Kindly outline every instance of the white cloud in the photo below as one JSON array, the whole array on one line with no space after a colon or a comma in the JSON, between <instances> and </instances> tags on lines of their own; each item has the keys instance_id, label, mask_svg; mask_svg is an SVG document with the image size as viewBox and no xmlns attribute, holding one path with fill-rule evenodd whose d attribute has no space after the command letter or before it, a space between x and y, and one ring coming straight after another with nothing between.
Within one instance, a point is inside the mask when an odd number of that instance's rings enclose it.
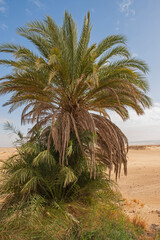
<instances>
[{"instance_id":1,"label":"white cloud","mask_svg":"<svg viewBox=\"0 0 160 240\"><path fill-rule=\"evenodd\" d=\"M7 3L3 0L0 0L0 4L4 4L3 5Z\"/></svg>"},{"instance_id":2,"label":"white cloud","mask_svg":"<svg viewBox=\"0 0 160 240\"><path fill-rule=\"evenodd\" d=\"M4 30L8 29L8 26L7 25L3 23L3 24L0 25L0 27L3 31Z\"/></svg>"},{"instance_id":3,"label":"white cloud","mask_svg":"<svg viewBox=\"0 0 160 240\"><path fill-rule=\"evenodd\" d=\"M120 20L117 20L116 24L119 25L120 25Z\"/></svg>"},{"instance_id":4,"label":"white cloud","mask_svg":"<svg viewBox=\"0 0 160 240\"><path fill-rule=\"evenodd\" d=\"M112 121L125 133L128 138L130 142L137 141L141 141L146 140L144 141L151 140L160 140L160 103L154 103L153 107L145 110L145 114L141 116L138 116L133 110L129 110L130 117L131 118L124 122L123 122L119 116L113 113L110 114L111 118Z\"/></svg>"},{"instance_id":5,"label":"white cloud","mask_svg":"<svg viewBox=\"0 0 160 240\"><path fill-rule=\"evenodd\" d=\"M0 12L4 13L6 9L5 7L0 7Z\"/></svg>"},{"instance_id":6,"label":"white cloud","mask_svg":"<svg viewBox=\"0 0 160 240\"><path fill-rule=\"evenodd\" d=\"M16 139L16 137L14 136L9 135L5 133L1 133L0 147L15 147L14 143Z\"/></svg>"},{"instance_id":7,"label":"white cloud","mask_svg":"<svg viewBox=\"0 0 160 240\"><path fill-rule=\"evenodd\" d=\"M13 36L11 39L12 44L14 41L15 43L15 38Z\"/></svg>"},{"instance_id":8,"label":"white cloud","mask_svg":"<svg viewBox=\"0 0 160 240\"><path fill-rule=\"evenodd\" d=\"M7 121L10 122L10 120L6 118L0 118L0 124L3 124L7 122Z\"/></svg>"},{"instance_id":9,"label":"white cloud","mask_svg":"<svg viewBox=\"0 0 160 240\"><path fill-rule=\"evenodd\" d=\"M134 16L135 15L135 11L132 7L132 5L134 1L135 0L122 0L122 2L120 4L120 11L126 15L124 16L129 16L130 15Z\"/></svg>"},{"instance_id":10,"label":"white cloud","mask_svg":"<svg viewBox=\"0 0 160 240\"><path fill-rule=\"evenodd\" d=\"M93 8L91 8L91 12L93 12L94 14L95 10L94 8Z\"/></svg>"},{"instance_id":11,"label":"white cloud","mask_svg":"<svg viewBox=\"0 0 160 240\"><path fill-rule=\"evenodd\" d=\"M138 57L138 54L136 52L132 54L132 58L134 58Z\"/></svg>"},{"instance_id":12,"label":"white cloud","mask_svg":"<svg viewBox=\"0 0 160 240\"><path fill-rule=\"evenodd\" d=\"M31 2L35 4L38 8L40 8L44 7L44 4L39 0L31 0Z\"/></svg>"},{"instance_id":13,"label":"white cloud","mask_svg":"<svg viewBox=\"0 0 160 240\"><path fill-rule=\"evenodd\" d=\"M0 0L0 12L3 13L7 10L6 9L4 6L1 6L6 4L7 3L3 0Z\"/></svg>"},{"instance_id":14,"label":"white cloud","mask_svg":"<svg viewBox=\"0 0 160 240\"><path fill-rule=\"evenodd\" d=\"M31 16L32 14L32 12L27 8L26 7L25 12L27 16Z\"/></svg>"}]
</instances>

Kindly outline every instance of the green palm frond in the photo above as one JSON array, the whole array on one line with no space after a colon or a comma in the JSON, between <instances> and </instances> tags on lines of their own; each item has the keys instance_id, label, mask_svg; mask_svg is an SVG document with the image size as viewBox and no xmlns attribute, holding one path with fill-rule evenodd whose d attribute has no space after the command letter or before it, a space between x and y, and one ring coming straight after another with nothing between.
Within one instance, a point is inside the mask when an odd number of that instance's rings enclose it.
<instances>
[{"instance_id":1,"label":"green palm frond","mask_svg":"<svg viewBox=\"0 0 160 240\"><path fill-rule=\"evenodd\" d=\"M34 33L33 33L26 28L24 27L23 29L22 27L17 29L18 34L26 38L32 42L37 48L43 56L43 57L47 58L49 54L49 50L47 50L51 48L51 47L48 41L47 43L44 38Z\"/></svg>"},{"instance_id":2,"label":"green palm frond","mask_svg":"<svg viewBox=\"0 0 160 240\"><path fill-rule=\"evenodd\" d=\"M29 194L31 193L31 191L35 191L36 192L37 191L37 187L41 179L41 178L37 176L34 176L30 178L24 185L21 191L24 195L26 193Z\"/></svg>"},{"instance_id":3,"label":"green palm frond","mask_svg":"<svg viewBox=\"0 0 160 240\"><path fill-rule=\"evenodd\" d=\"M126 45L126 40L125 36L121 35L111 35L113 36L109 36L107 37L98 44L96 49L95 51L98 58L101 54L102 54L107 50L111 48L115 45L117 44L121 44Z\"/></svg>"},{"instance_id":4,"label":"green palm frond","mask_svg":"<svg viewBox=\"0 0 160 240\"><path fill-rule=\"evenodd\" d=\"M10 183L17 184L15 185L22 184L23 184L27 182L28 180L29 179L33 177L33 170L30 168L24 167L26 166L22 167L20 165L20 168L15 171L14 172L10 178Z\"/></svg>"},{"instance_id":5,"label":"green palm frond","mask_svg":"<svg viewBox=\"0 0 160 240\"><path fill-rule=\"evenodd\" d=\"M111 63L111 60L110 59L114 57L119 56L129 58L130 56L130 54L126 47L127 46L119 46L117 47L116 47L112 49L108 52L103 55L98 62L98 67L99 67L105 64L106 62L107 64L107 60L110 60Z\"/></svg>"},{"instance_id":6,"label":"green palm frond","mask_svg":"<svg viewBox=\"0 0 160 240\"><path fill-rule=\"evenodd\" d=\"M29 142L28 144L22 145L20 150L18 151L22 152L21 151L27 154L30 154L36 156L39 154L40 147L36 145L38 144L36 143L34 143L30 142L32 143Z\"/></svg>"},{"instance_id":7,"label":"green palm frond","mask_svg":"<svg viewBox=\"0 0 160 240\"><path fill-rule=\"evenodd\" d=\"M23 135L22 132L21 132L14 127L12 123L11 125L11 123L7 121L4 125L4 130L8 131L17 135L21 141L23 139Z\"/></svg>"},{"instance_id":8,"label":"green palm frond","mask_svg":"<svg viewBox=\"0 0 160 240\"><path fill-rule=\"evenodd\" d=\"M41 152L40 152L33 161L33 166L38 166L40 164L48 164L48 166L55 166L56 164L56 162L52 155L49 151L50 150L45 150Z\"/></svg>"},{"instance_id":9,"label":"green palm frond","mask_svg":"<svg viewBox=\"0 0 160 240\"><path fill-rule=\"evenodd\" d=\"M60 181L64 182L63 183L63 186L64 188L71 183L76 182L77 180L77 178L72 169L66 166L62 168L60 172Z\"/></svg>"},{"instance_id":10,"label":"green palm frond","mask_svg":"<svg viewBox=\"0 0 160 240\"><path fill-rule=\"evenodd\" d=\"M9 43L11 44L7 43L4 43L6 44L1 44L0 47L0 52L10 53L14 53L13 54L19 50L19 49L23 47L17 44L15 44Z\"/></svg>"}]
</instances>

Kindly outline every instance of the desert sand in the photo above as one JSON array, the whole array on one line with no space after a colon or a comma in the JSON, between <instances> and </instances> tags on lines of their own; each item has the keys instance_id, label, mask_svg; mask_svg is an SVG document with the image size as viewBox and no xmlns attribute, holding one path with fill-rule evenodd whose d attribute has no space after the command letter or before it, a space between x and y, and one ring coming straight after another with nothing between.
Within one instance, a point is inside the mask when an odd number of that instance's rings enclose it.
<instances>
[{"instance_id":1,"label":"desert sand","mask_svg":"<svg viewBox=\"0 0 160 240\"><path fill-rule=\"evenodd\" d=\"M122 173L119 181L118 179L118 185L124 199L123 207L125 211L131 219L136 217L140 217L140 219L144 220L147 225L147 228L152 228L156 230L160 229L160 146L146 146L140 147L133 147L129 150L128 157L128 175L124 176ZM15 148L0 148L0 159L3 160L7 159L9 155L10 156L16 151Z\"/></svg>"},{"instance_id":2,"label":"desert sand","mask_svg":"<svg viewBox=\"0 0 160 240\"><path fill-rule=\"evenodd\" d=\"M133 147L129 150L128 157L128 173L127 177L122 174L122 175L118 183L120 191L125 200L124 207L126 212L130 218L139 217L144 220L148 228L160 230L160 146L146 146L140 147Z\"/></svg>"},{"instance_id":3,"label":"desert sand","mask_svg":"<svg viewBox=\"0 0 160 240\"><path fill-rule=\"evenodd\" d=\"M2 161L7 159L9 157L13 155L16 151L16 149L11 147L12 148L7 147L9 148L4 148L0 147L0 160L2 160Z\"/></svg>"}]
</instances>

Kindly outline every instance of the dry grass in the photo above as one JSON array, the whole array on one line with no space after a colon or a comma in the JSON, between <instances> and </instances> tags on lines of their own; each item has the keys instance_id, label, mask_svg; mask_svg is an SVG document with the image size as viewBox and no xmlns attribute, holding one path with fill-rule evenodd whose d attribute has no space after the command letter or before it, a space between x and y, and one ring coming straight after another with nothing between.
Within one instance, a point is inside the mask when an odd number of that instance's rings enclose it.
<instances>
[{"instance_id":1,"label":"dry grass","mask_svg":"<svg viewBox=\"0 0 160 240\"><path fill-rule=\"evenodd\" d=\"M124 199L124 205L127 207L133 207L133 202L126 199Z\"/></svg>"},{"instance_id":2,"label":"dry grass","mask_svg":"<svg viewBox=\"0 0 160 240\"><path fill-rule=\"evenodd\" d=\"M132 201L137 204L140 204L139 200L135 199L132 200Z\"/></svg>"},{"instance_id":3,"label":"dry grass","mask_svg":"<svg viewBox=\"0 0 160 240\"><path fill-rule=\"evenodd\" d=\"M135 218L132 219L132 223L133 223L135 227L139 227L145 229L146 229L147 225L144 219L142 219L138 216L137 215L133 217Z\"/></svg>"}]
</instances>

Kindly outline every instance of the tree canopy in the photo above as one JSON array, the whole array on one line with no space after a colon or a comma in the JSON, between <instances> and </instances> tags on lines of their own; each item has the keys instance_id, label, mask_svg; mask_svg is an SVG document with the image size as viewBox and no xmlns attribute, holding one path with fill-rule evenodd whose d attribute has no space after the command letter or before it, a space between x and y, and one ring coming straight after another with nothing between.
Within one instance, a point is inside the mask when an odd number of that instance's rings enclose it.
<instances>
[{"instance_id":1,"label":"tree canopy","mask_svg":"<svg viewBox=\"0 0 160 240\"><path fill-rule=\"evenodd\" d=\"M88 13L84 20L82 31L78 40L77 27L71 15L65 11L64 20L62 26L58 26L52 18L48 16L42 21L35 20L29 23L24 27L17 28L18 34L31 41L38 50L37 54L26 47L15 44L0 44L0 52L10 53L14 56L11 60L5 59L0 59L0 64L11 66L12 70L9 74L1 78L0 89L0 94L12 93L10 98L3 106L10 105L10 112L23 105L24 107L21 118L22 124L30 122L34 124L32 131L40 125L44 132L49 131L48 140L48 149L53 138L55 150L59 152L59 164L63 166L70 164L68 157L68 152L72 145L72 136L75 136L83 155L90 166L90 176L96 176L96 162L99 161L107 165L110 170L115 169L116 176L120 174L121 166L123 163L125 175L127 171L126 166L127 162L126 157L126 151L127 139L121 131L109 118L108 110L115 111L125 121L129 116L128 108L133 108L137 114L143 114L145 108L151 107L151 101L147 94L149 87L144 75L149 71L147 65L142 61L131 56L127 48L125 36L117 35L108 36L99 43L90 45L90 37L91 31L90 14ZM88 138L87 142L83 139Z\"/></svg>"}]
</instances>

